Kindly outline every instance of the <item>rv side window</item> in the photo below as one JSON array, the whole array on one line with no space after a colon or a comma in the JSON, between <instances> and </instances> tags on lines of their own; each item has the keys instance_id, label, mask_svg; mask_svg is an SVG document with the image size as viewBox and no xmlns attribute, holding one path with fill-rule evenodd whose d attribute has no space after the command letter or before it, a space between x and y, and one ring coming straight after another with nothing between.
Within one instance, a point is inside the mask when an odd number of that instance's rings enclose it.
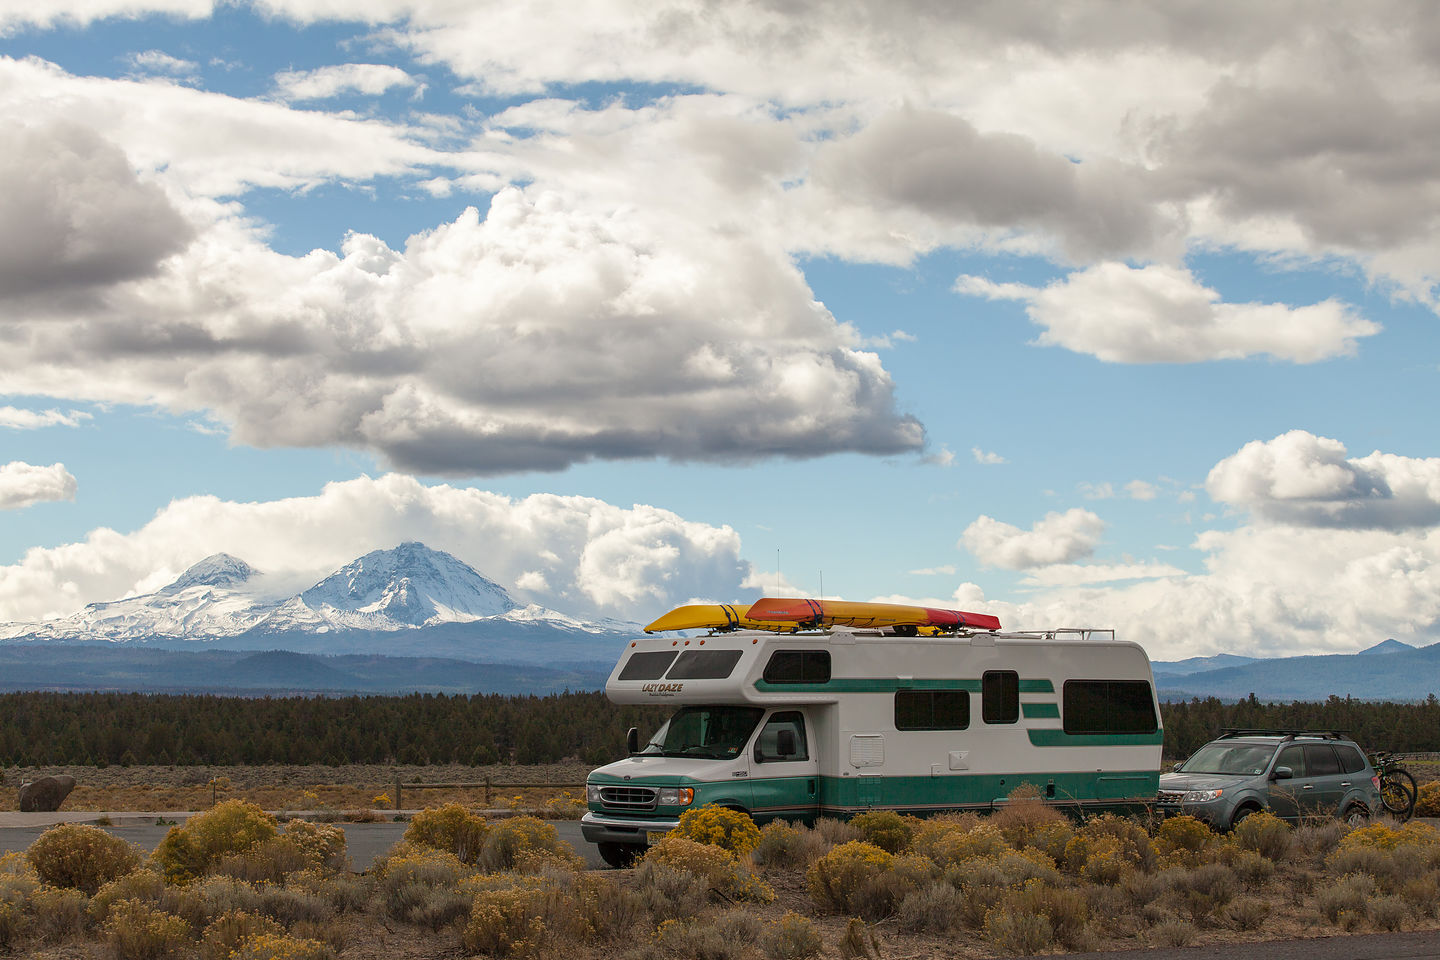
<instances>
[{"instance_id":1,"label":"rv side window","mask_svg":"<svg viewBox=\"0 0 1440 960\"><path fill-rule=\"evenodd\" d=\"M1106 734L1153 733L1157 728L1152 692L1148 680L1072 680L1065 682L1063 692L1063 729L1068 734Z\"/></svg>"},{"instance_id":2,"label":"rv side window","mask_svg":"<svg viewBox=\"0 0 1440 960\"><path fill-rule=\"evenodd\" d=\"M793 761L809 760L806 740L803 716L798 710L773 713L763 726L757 739L754 753L756 762Z\"/></svg>"},{"instance_id":3,"label":"rv side window","mask_svg":"<svg viewBox=\"0 0 1440 960\"><path fill-rule=\"evenodd\" d=\"M743 653L739 650L697 651L693 650L682 652L666 676L667 679L722 679L729 676Z\"/></svg>"},{"instance_id":4,"label":"rv side window","mask_svg":"<svg viewBox=\"0 0 1440 960\"><path fill-rule=\"evenodd\" d=\"M1014 671L986 671L982 678L982 718L986 724L1004 724L1017 723L1019 716L1019 697L1018 674Z\"/></svg>"},{"instance_id":5,"label":"rv side window","mask_svg":"<svg viewBox=\"0 0 1440 960\"><path fill-rule=\"evenodd\" d=\"M652 680L661 678L676 656L676 651L660 651L658 652L639 652L632 654L618 676L618 680Z\"/></svg>"},{"instance_id":6,"label":"rv side window","mask_svg":"<svg viewBox=\"0 0 1440 960\"><path fill-rule=\"evenodd\" d=\"M895 726L897 730L960 730L968 728L970 720L970 693L966 691L937 690L933 691L902 690L896 692L894 703Z\"/></svg>"},{"instance_id":7,"label":"rv side window","mask_svg":"<svg viewBox=\"0 0 1440 960\"><path fill-rule=\"evenodd\" d=\"M772 654L763 672L763 681L770 683L827 683L831 678L831 655L829 650L777 650Z\"/></svg>"}]
</instances>

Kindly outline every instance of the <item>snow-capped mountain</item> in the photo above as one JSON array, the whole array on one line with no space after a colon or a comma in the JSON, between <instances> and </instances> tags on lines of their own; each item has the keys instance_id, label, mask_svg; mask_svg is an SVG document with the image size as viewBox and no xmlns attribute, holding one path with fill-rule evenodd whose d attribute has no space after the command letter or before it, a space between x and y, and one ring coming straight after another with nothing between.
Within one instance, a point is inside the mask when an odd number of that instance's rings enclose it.
<instances>
[{"instance_id":1,"label":"snow-capped mountain","mask_svg":"<svg viewBox=\"0 0 1440 960\"><path fill-rule=\"evenodd\" d=\"M369 552L297 595L278 597L264 593L259 573L243 561L223 553L200 560L170 584L153 593L89 605L73 616L38 622L0 624L0 639L41 643L108 642L185 649L199 645L221 649L284 649L331 653L371 652L409 656L496 657L498 662L541 662L547 657L586 659L608 653L616 635L639 630L636 625L581 620L537 605L519 606L503 588L455 557L414 541L392 549ZM538 642L549 651L505 650L521 638Z\"/></svg>"}]
</instances>

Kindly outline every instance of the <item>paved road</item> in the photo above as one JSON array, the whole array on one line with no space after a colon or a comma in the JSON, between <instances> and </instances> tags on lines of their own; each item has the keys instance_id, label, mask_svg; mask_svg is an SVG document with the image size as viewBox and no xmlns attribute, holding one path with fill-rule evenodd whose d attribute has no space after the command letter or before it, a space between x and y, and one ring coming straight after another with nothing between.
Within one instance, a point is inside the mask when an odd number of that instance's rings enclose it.
<instances>
[{"instance_id":1,"label":"paved road","mask_svg":"<svg viewBox=\"0 0 1440 960\"><path fill-rule=\"evenodd\" d=\"M338 823L346 832L347 847L354 870L361 871L368 869L375 859L401 839L408 824L404 823L384 822L380 823ZM153 850L169 829L169 825L123 823L105 828L108 832L140 846L148 851ZM604 866L594 845L584 841L577 821L551 821L562 839L570 844L592 869ZM25 850L43 832L44 826L0 826L0 854Z\"/></svg>"}]
</instances>

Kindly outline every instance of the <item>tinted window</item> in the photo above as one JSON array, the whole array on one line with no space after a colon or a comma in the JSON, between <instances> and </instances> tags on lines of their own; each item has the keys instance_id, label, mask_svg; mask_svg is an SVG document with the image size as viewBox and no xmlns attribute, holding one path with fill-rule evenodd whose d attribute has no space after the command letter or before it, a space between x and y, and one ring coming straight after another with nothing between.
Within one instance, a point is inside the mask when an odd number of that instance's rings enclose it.
<instances>
[{"instance_id":1,"label":"tinted window","mask_svg":"<svg viewBox=\"0 0 1440 960\"><path fill-rule=\"evenodd\" d=\"M658 679L664 675L665 671L676 657L676 651L660 651L658 652L638 652L631 655L618 676L618 680L645 680Z\"/></svg>"},{"instance_id":2,"label":"tinted window","mask_svg":"<svg viewBox=\"0 0 1440 960\"><path fill-rule=\"evenodd\" d=\"M924 691L902 690L895 693L895 725L897 730L958 730L968 728L970 719L970 694L966 691Z\"/></svg>"},{"instance_id":3,"label":"tinted window","mask_svg":"<svg viewBox=\"0 0 1440 960\"><path fill-rule=\"evenodd\" d=\"M1063 729L1069 734L1108 734L1153 733L1157 726L1151 689L1148 681L1110 680L1075 680L1065 682L1063 692Z\"/></svg>"},{"instance_id":4,"label":"tinted window","mask_svg":"<svg viewBox=\"0 0 1440 960\"><path fill-rule=\"evenodd\" d=\"M1005 724L1017 722L1019 717L1019 695L1018 674L1013 671L986 671L982 678L982 718L986 724Z\"/></svg>"},{"instance_id":5,"label":"tinted window","mask_svg":"<svg viewBox=\"0 0 1440 960\"><path fill-rule=\"evenodd\" d=\"M808 755L803 716L798 710L774 713L765 723L756 741L755 758L758 762L808 760ZM787 746L791 749L788 753L781 749Z\"/></svg>"},{"instance_id":6,"label":"tinted window","mask_svg":"<svg viewBox=\"0 0 1440 960\"><path fill-rule=\"evenodd\" d=\"M831 655L829 650L777 650L772 655L763 671L763 680L770 683L827 683L831 677Z\"/></svg>"},{"instance_id":7,"label":"tinted window","mask_svg":"<svg viewBox=\"0 0 1440 960\"><path fill-rule=\"evenodd\" d=\"M1284 748L1280 753L1276 762L1276 767L1286 766L1291 769L1293 777L1298 778L1307 776L1304 756L1302 747L1298 745L1292 745Z\"/></svg>"},{"instance_id":8,"label":"tinted window","mask_svg":"<svg viewBox=\"0 0 1440 960\"><path fill-rule=\"evenodd\" d=\"M1335 744L1334 749L1339 758L1342 769L1345 773L1350 774L1361 772L1365 766L1364 759L1355 747L1343 744Z\"/></svg>"},{"instance_id":9,"label":"tinted window","mask_svg":"<svg viewBox=\"0 0 1440 960\"><path fill-rule=\"evenodd\" d=\"M667 679L721 679L729 676L742 654L740 650L725 650L703 651L694 650L682 652L677 660L666 676Z\"/></svg>"},{"instance_id":10,"label":"tinted window","mask_svg":"<svg viewBox=\"0 0 1440 960\"><path fill-rule=\"evenodd\" d=\"M1310 776L1330 776L1337 775L1341 772L1340 765L1333 749L1329 744L1307 744L1304 748L1307 773Z\"/></svg>"}]
</instances>

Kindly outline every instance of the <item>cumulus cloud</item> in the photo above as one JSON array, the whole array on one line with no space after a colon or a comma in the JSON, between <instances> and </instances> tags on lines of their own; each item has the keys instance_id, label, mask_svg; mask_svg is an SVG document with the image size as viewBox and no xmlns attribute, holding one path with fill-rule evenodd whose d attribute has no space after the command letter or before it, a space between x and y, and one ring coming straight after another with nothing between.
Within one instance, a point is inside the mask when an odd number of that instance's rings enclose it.
<instances>
[{"instance_id":1,"label":"cumulus cloud","mask_svg":"<svg viewBox=\"0 0 1440 960\"><path fill-rule=\"evenodd\" d=\"M76 427L85 421L92 419L92 415L86 412L77 410L63 411L56 409L36 411L4 405L0 410L0 428L20 430L28 430L54 426Z\"/></svg>"},{"instance_id":2,"label":"cumulus cloud","mask_svg":"<svg viewBox=\"0 0 1440 960\"><path fill-rule=\"evenodd\" d=\"M1207 476L1206 489L1212 499L1251 511L1263 521L1306 527L1373 528L1399 530L1440 525L1440 458L1410 458L1376 451L1363 458L1348 458L1343 443L1296 429L1268 441L1253 441L1217 464Z\"/></svg>"},{"instance_id":3,"label":"cumulus cloud","mask_svg":"<svg viewBox=\"0 0 1440 960\"><path fill-rule=\"evenodd\" d=\"M142 70L179 76L189 76L198 72L198 64L194 61L175 57L158 50L153 49L132 55L129 59L132 66Z\"/></svg>"},{"instance_id":4,"label":"cumulus cloud","mask_svg":"<svg viewBox=\"0 0 1440 960\"><path fill-rule=\"evenodd\" d=\"M368 96L379 96L394 88L415 88L418 82L401 68L384 64L348 63L323 67L306 71L285 71L276 75L274 81L278 94L288 100L310 100L331 98L346 93L356 93Z\"/></svg>"},{"instance_id":5,"label":"cumulus cloud","mask_svg":"<svg viewBox=\"0 0 1440 960\"><path fill-rule=\"evenodd\" d=\"M975 461L982 465L1001 465L1008 462L1006 458L996 452L985 451L978 447L972 447L972 455Z\"/></svg>"},{"instance_id":6,"label":"cumulus cloud","mask_svg":"<svg viewBox=\"0 0 1440 960\"><path fill-rule=\"evenodd\" d=\"M88 129L63 123L28 126L0 122L0 134L7 146L0 156L0 246L0 299L44 293L67 293L154 274L163 259L183 248L192 236L191 226L172 206L159 186L139 181L123 152Z\"/></svg>"},{"instance_id":7,"label":"cumulus cloud","mask_svg":"<svg viewBox=\"0 0 1440 960\"><path fill-rule=\"evenodd\" d=\"M0 466L0 510L12 510L50 501L74 500L78 487L75 477L68 472L61 462L46 466L37 466L17 460Z\"/></svg>"},{"instance_id":8,"label":"cumulus cloud","mask_svg":"<svg viewBox=\"0 0 1440 960\"><path fill-rule=\"evenodd\" d=\"M1125 563L1121 564L1056 564L1031 571L1022 581L1024 585L1032 587L1065 587L1133 580L1143 580L1186 576L1187 572L1170 564L1146 563Z\"/></svg>"},{"instance_id":9,"label":"cumulus cloud","mask_svg":"<svg viewBox=\"0 0 1440 960\"><path fill-rule=\"evenodd\" d=\"M1114 363L1188 363L1264 355L1297 363L1309 363L1354 353L1356 339L1378 333L1381 326L1357 314L1350 306L1333 299L1297 308L1278 303L1224 303L1217 291L1204 286L1186 269L1155 264L1138 268L1108 261L1085 269L1042 288L1013 283L999 284L978 276L960 276L954 288L963 294L1024 302L1030 319L1043 329L1037 343L1058 346Z\"/></svg>"},{"instance_id":10,"label":"cumulus cloud","mask_svg":"<svg viewBox=\"0 0 1440 960\"><path fill-rule=\"evenodd\" d=\"M283 104L230 97L177 84L74 76L43 60L0 57L0 120L18 124L61 123L84 128L120 148L136 169L156 171L156 178L191 197L229 197L254 187L302 189L333 182L353 183L408 174L444 158L421 141L420 132L379 120L293 109Z\"/></svg>"},{"instance_id":11,"label":"cumulus cloud","mask_svg":"<svg viewBox=\"0 0 1440 960\"><path fill-rule=\"evenodd\" d=\"M1095 513L1079 508L1073 508L1064 513L1050 512L1027 531L983 515L968 526L961 536L960 545L984 564L1018 570L1070 562L1092 555L1104 531L1104 523Z\"/></svg>"},{"instance_id":12,"label":"cumulus cloud","mask_svg":"<svg viewBox=\"0 0 1440 960\"><path fill-rule=\"evenodd\" d=\"M268 573L278 593L300 590L361 554L412 539L453 554L530 602L537 602L570 613L643 621L693 597L730 600L740 595L751 566L739 558L740 538L732 529L691 522L669 511L645 505L620 508L596 499L538 494L519 499L470 488L425 484L394 474L328 484L319 495L245 504L205 495L174 500L140 529L127 533L97 528L82 542L29 550L18 563L0 568L0 622L69 614L88 603L158 589L200 558L223 550Z\"/></svg>"},{"instance_id":13,"label":"cumulus cloud","mask_svg":"<svg viewBox=\"0 0 1440 960\"><path fill-rule=\"evenodd\" d=\"M594 458L667 457L679 460L745 461L772 456L814 456L844 450L885 454L920 450L925 440L921 424L896 410L892 381L875 354L851 348L849 333L818 303L797 268L741 236L703 234L658 237L624 215L601 219L565 208L559 197L507 189L496 196L485 219L472 207L451 224L414 236L401 252L370 236L351 235L340 257L321 251L291 259L239 237L210 230L155 283L111 291L104 305L67 319L12 323L8 336L15 366L5 377L12 392L165 405L175 410L207 410L232 426L235 439L255 446L340 444L374 451L400 468L427 473L475 474L555 468Z\"/></svg>"},{"instance_id":14,"label":"cumulus cloud","mask_svg":"<svg viewBox=\"0 0 1440 960\"><path fill-rule=\"evenodd\" d=\"M814 158L814 181L840 198L857 196L877 207L903 205L932 216L1004 231L1038 229L1058 236L1066 250L1081 259L1152 248L1161 227L1156 206L1146 202L1143 171L1103 162L1077 164L1057 153L1041 150L1030 139L1008 132L982 133L962 117L947 113L906 108L877 118L851 137L827 144Z\"/></svg>"}]
</instances>

